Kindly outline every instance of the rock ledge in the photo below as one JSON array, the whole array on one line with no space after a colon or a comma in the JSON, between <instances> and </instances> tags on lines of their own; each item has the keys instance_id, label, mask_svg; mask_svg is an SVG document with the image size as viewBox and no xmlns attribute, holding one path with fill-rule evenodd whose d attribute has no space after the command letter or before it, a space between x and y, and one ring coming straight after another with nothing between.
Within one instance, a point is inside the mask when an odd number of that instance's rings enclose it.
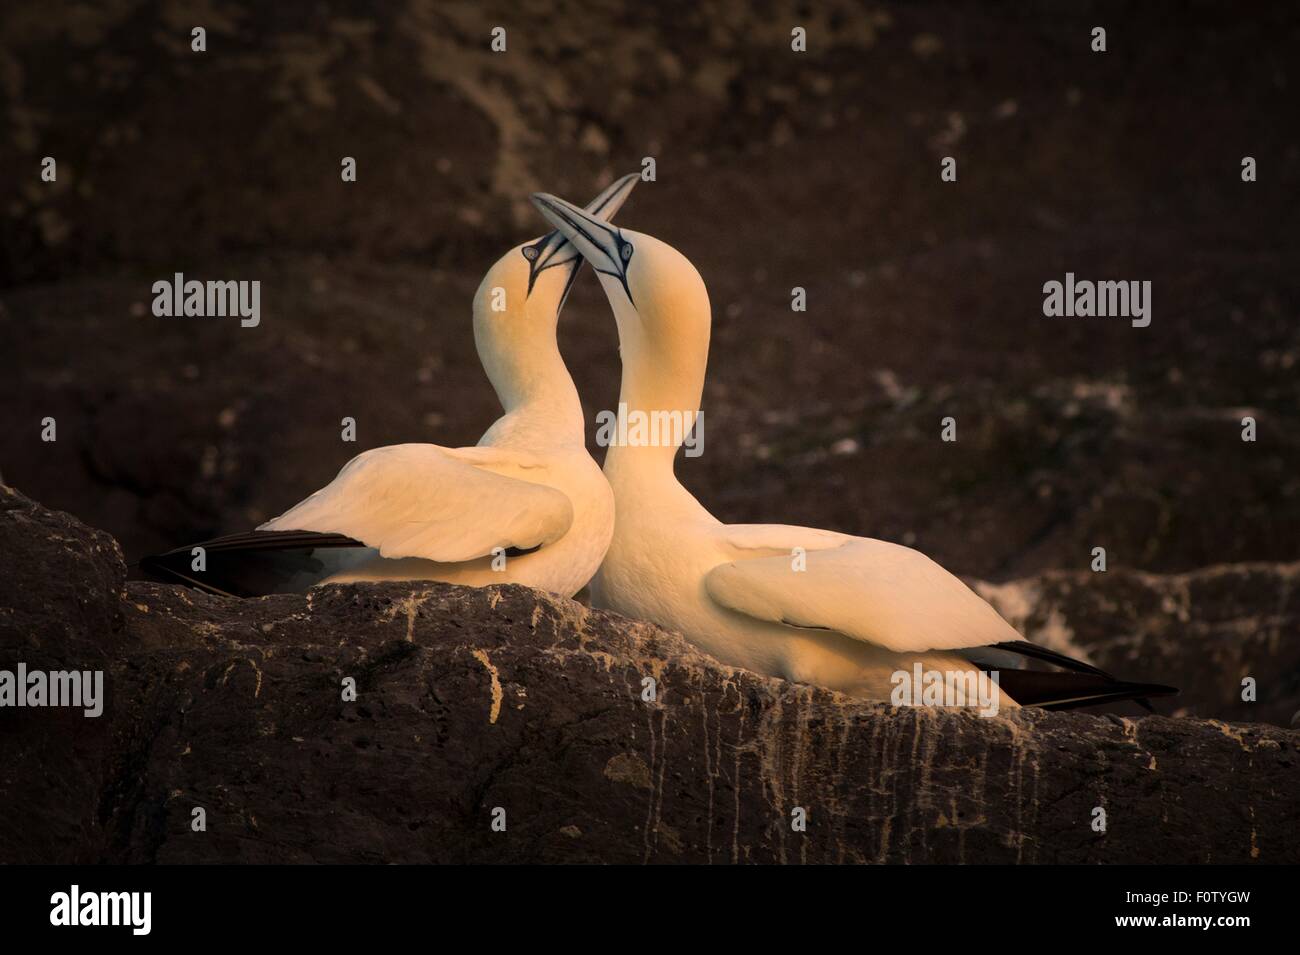
<instances>
[{"instance_id":1,"label":"rock ledge","mask_svg":"<svg viewBox=\"0 0 1300 955\"><path fill-rule=\"evenodd\" d=\"M1300 734L1269 725L1155 717L1137 720L1026 710L989 719L958 711L890 709L724 667L658 628L516 586L471 589L440 585L337 585L310 594L238 602L148 583L126 583L121 552L109 537L0 487L0 668L104 669L108 696L103 717L86 720L78 710L0 710L0 862L905 862L1204 863L1300 861ZM807 831L791 831L793 808L807 809ZM642 702L642 679L656 680L657 700ZM1106 810L1106 833L1091 829L1097 806ZM206 814L206 832L191 831L194 809ZM356 702L341 699L347 677L357 684ZM497 807L505 810L506 832L491 829Z\"/></svg>"}]
</instances>

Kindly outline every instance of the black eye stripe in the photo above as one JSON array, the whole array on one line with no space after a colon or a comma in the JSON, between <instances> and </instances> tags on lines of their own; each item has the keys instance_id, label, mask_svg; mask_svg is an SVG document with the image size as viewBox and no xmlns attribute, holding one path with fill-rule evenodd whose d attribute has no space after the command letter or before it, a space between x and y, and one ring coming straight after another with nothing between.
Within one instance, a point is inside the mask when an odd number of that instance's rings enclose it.
<instances>
[{"instance_id":1,"label":"black eye stripe","mask_svg":"<svg viewBox=\"0 0 1300 955\"><path fill-rule=\"evenodd\" d=\"M613 188L582 211L592 220L580 219L563 209L554 209L573 231L588 240L616 268L622 269L631 258L632 246L623 237L620 230L612 224L601 220L600 215L614 202L627 194L629 187L624 185L619 188ZM558 229L522 251L529 264L528 291L530 295L540 273L551 267L569 264L583 257L571 240ZM606 250L606 242L599 241L588 224L604 229L614 246L613 254ZM565 299L579 269L575 268L567 281L564 295ZM626 280L617 273L607 273L617 275L626 287Z\"/></svg>"},{"instance_id":2,"label":"black eye stripe","mask_svg":"<svg viewBox=\"0 0 1300 955\"><path fill-rule=\"evenodd\" d=\"M571 245L565 237L557 231L553 231L531 246L526 246L523 251L525 259L529 262L529 272L527 294L530 294L540 273L551 267L561 265L577 257L576 250L572 250L574 254L566 258L559 257L564 250ZM534 251L534 255L529 258L528 251Z\"/></svg>"},{"instance_id":3,"label":"black eye stripe","mask_svg":"<svg viewBox=\"0 0 1300 955\"><path fill-rule=\"evenodd\" d=\"M618 279L628 297L630 303L635 307L635 303L626 276L626 266L635 248L627 241L617 227L596 221L580 219L563 207L550 206L551 210L564 219L574 232L584 237L594 248L598 249L615 271L600 267L596 262L590 262L597 272L609 275ZM605 245L595 237L589 225L602 227L614 244L614 253L610 252Z\"/></svg>"}]
</instances>

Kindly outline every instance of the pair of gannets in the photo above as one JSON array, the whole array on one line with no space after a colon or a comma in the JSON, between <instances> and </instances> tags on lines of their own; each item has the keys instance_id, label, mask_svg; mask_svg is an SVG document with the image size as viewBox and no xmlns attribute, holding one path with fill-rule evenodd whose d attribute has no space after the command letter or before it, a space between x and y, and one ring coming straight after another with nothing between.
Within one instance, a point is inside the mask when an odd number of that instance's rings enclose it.
<instances>
[{"instance_id":1,"label":"pair of gannets","mask_svg":"<svg viewBox=\"0 0 1300 955\"><path fill-rule=\"evenodd\" d=\"M553 233L511 249L488 270L473 299L473 325L477 354L505 412L473 447L455 448L415 443L372 449L349 460L333 481L255 531L212 540L141 560L140 568L162 579L178 580L217 594L240 596L302 591L317 584L422 579L477 586L512 582L572 597L592 579L613 534L614 504L611 488L586 449L581 401L557 346L557 319L583 260L562 233ZM633 173L609 185L586 209L597 222L615 215L640 178Z\"/></svg>"},{"instance_id":2,"label":"pair of gannets","mask_svg":"<svg viewBox=\"0 0 1300 955\"><path fill-rule=\"evenodd\" d=\"M674 461L681 440L610 445L602 477L585 449L580 405L555 343L556 319L582 259L592 263L616 318L623 367L620 407L649 421L664 412L696 420L703 388L711 326L709 299L701 275L679 251L651 236L616 227L609 221L637 179L632 175L614 184L584 210L547 193L532 200L557 232L507 253L488 273L475 300L475 333L480 356L506 412L474 449L405 445L368 452L352 460L331 484L253 533L209 542L207 551L234 556L225 579L260 553L275 554L270 566L294 548L311 563L280 582L296 590L314 583L388 579L434 579L470 584L514 582L572 595L592 577L592 604L676 630L724 663L873 700L891 700L901 673L936 674L959 704L988 704L970 694L981 671L997 671L996 705L1071 706L1172 693L1168 687L1121 682L1093 667L1025 641L993 608L951 574L915 549L821 529L771 524L726 525L717 520L675 479ZM181 572L192 551L186 547L163 557L174 576L213 590L211 577ZM502 314L485 311L485 291L504 287L510 303L524 287L524 304ZM505 553L505 570L493 569Z\"/></svg>"}]
</instances>

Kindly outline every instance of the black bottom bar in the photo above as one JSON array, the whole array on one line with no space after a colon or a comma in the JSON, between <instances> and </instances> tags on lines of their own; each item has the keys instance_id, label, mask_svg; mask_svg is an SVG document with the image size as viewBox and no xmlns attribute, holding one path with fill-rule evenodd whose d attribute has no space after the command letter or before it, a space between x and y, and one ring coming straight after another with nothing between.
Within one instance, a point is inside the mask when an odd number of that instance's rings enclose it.
<instances>
[{"instance_id":1,"label":"black bottom bar","mask_svg":"<svg viewBox=\"0 0 1300 955\"><path fill-rule=\"evenodd\" d=\"M289 938L300 944L366 942L405 935L446 943L481 930L497 946L510 932L536 940L608 928L620 937L662 937L663 931L716 917L733 943L752 921L754 932L769 932L773 915L792 929L836 928L871 934L902 932L972 941L972 931L988 931L996 938L1172 938L1192 932L1229 943L1254 929L1281 930L1287 923L1282 907L1293 906L1293 871L1276 867L866 867L851 871L704 874L619 872L615 875L579 868L541 872L521 868L351 867L13 867L0 869L0 910L6 939L74 937L81 944L136 942L147 938L169 942L234 943ZM76 922L117 920L118 925L71 924L75 884Z\"/></svg>"}]
</instances>

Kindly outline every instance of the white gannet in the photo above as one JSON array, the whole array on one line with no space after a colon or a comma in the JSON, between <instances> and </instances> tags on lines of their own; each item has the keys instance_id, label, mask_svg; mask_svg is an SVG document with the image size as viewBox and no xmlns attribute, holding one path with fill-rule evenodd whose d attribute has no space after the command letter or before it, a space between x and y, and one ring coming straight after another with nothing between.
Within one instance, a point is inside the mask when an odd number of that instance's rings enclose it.
<instances>
[{"instance_id":1,"label":"white gannet","mask_svg":"<svg viewBox=\"0 0 1300 955\"><path fill-rule=\"evenodd\" d=\"M889 700L901 673L934 673L972 705L977 700L960 694L982 670L999 672L999 703L1065 706L1165 694L1170 688L1121 682L1088 665L1027 642L992 607L949 572L918 551L892 543L819 529L777 524L726 525L714 518L674 477L674 460L680 440L609 446L604 468L617 501L614 538L592 586L593 604L677 630L724 663L873 700ZM553 195L537 194L533 200L548 221L568 237L597 272L616 319L623 367L619 411L646 420L694 419L700 406L710 335L710 307L705 285L694 266L674 248L651 236L611 226Z\"/></svg>"},{"instance_id":2,"label":"white gannet","mask_svg":"<svg viewBox=\"0 0 1300 955\"><path fill-rule=\"evenodd\" d=\"M456 448L410 443L368 450L349 461L332 482L253 532L215 539L142 560L140 567L157 577L184 582L213 592L240 596L299 591L316 584L373 580L435 580L468 585L516 583L571 596L589 582L605 552L613 532L613 496L607 482L586 449L582 405L557 345L557 319L583 260L559 232L512 248L490 268L472 303L476 351L505 411L474 447ZM633 173L612 184L587 207L593 218L608 219L621 206L640 177ZM195 570L194 546L203 546L203 570Z\"/></svg>"}]
</instances>

